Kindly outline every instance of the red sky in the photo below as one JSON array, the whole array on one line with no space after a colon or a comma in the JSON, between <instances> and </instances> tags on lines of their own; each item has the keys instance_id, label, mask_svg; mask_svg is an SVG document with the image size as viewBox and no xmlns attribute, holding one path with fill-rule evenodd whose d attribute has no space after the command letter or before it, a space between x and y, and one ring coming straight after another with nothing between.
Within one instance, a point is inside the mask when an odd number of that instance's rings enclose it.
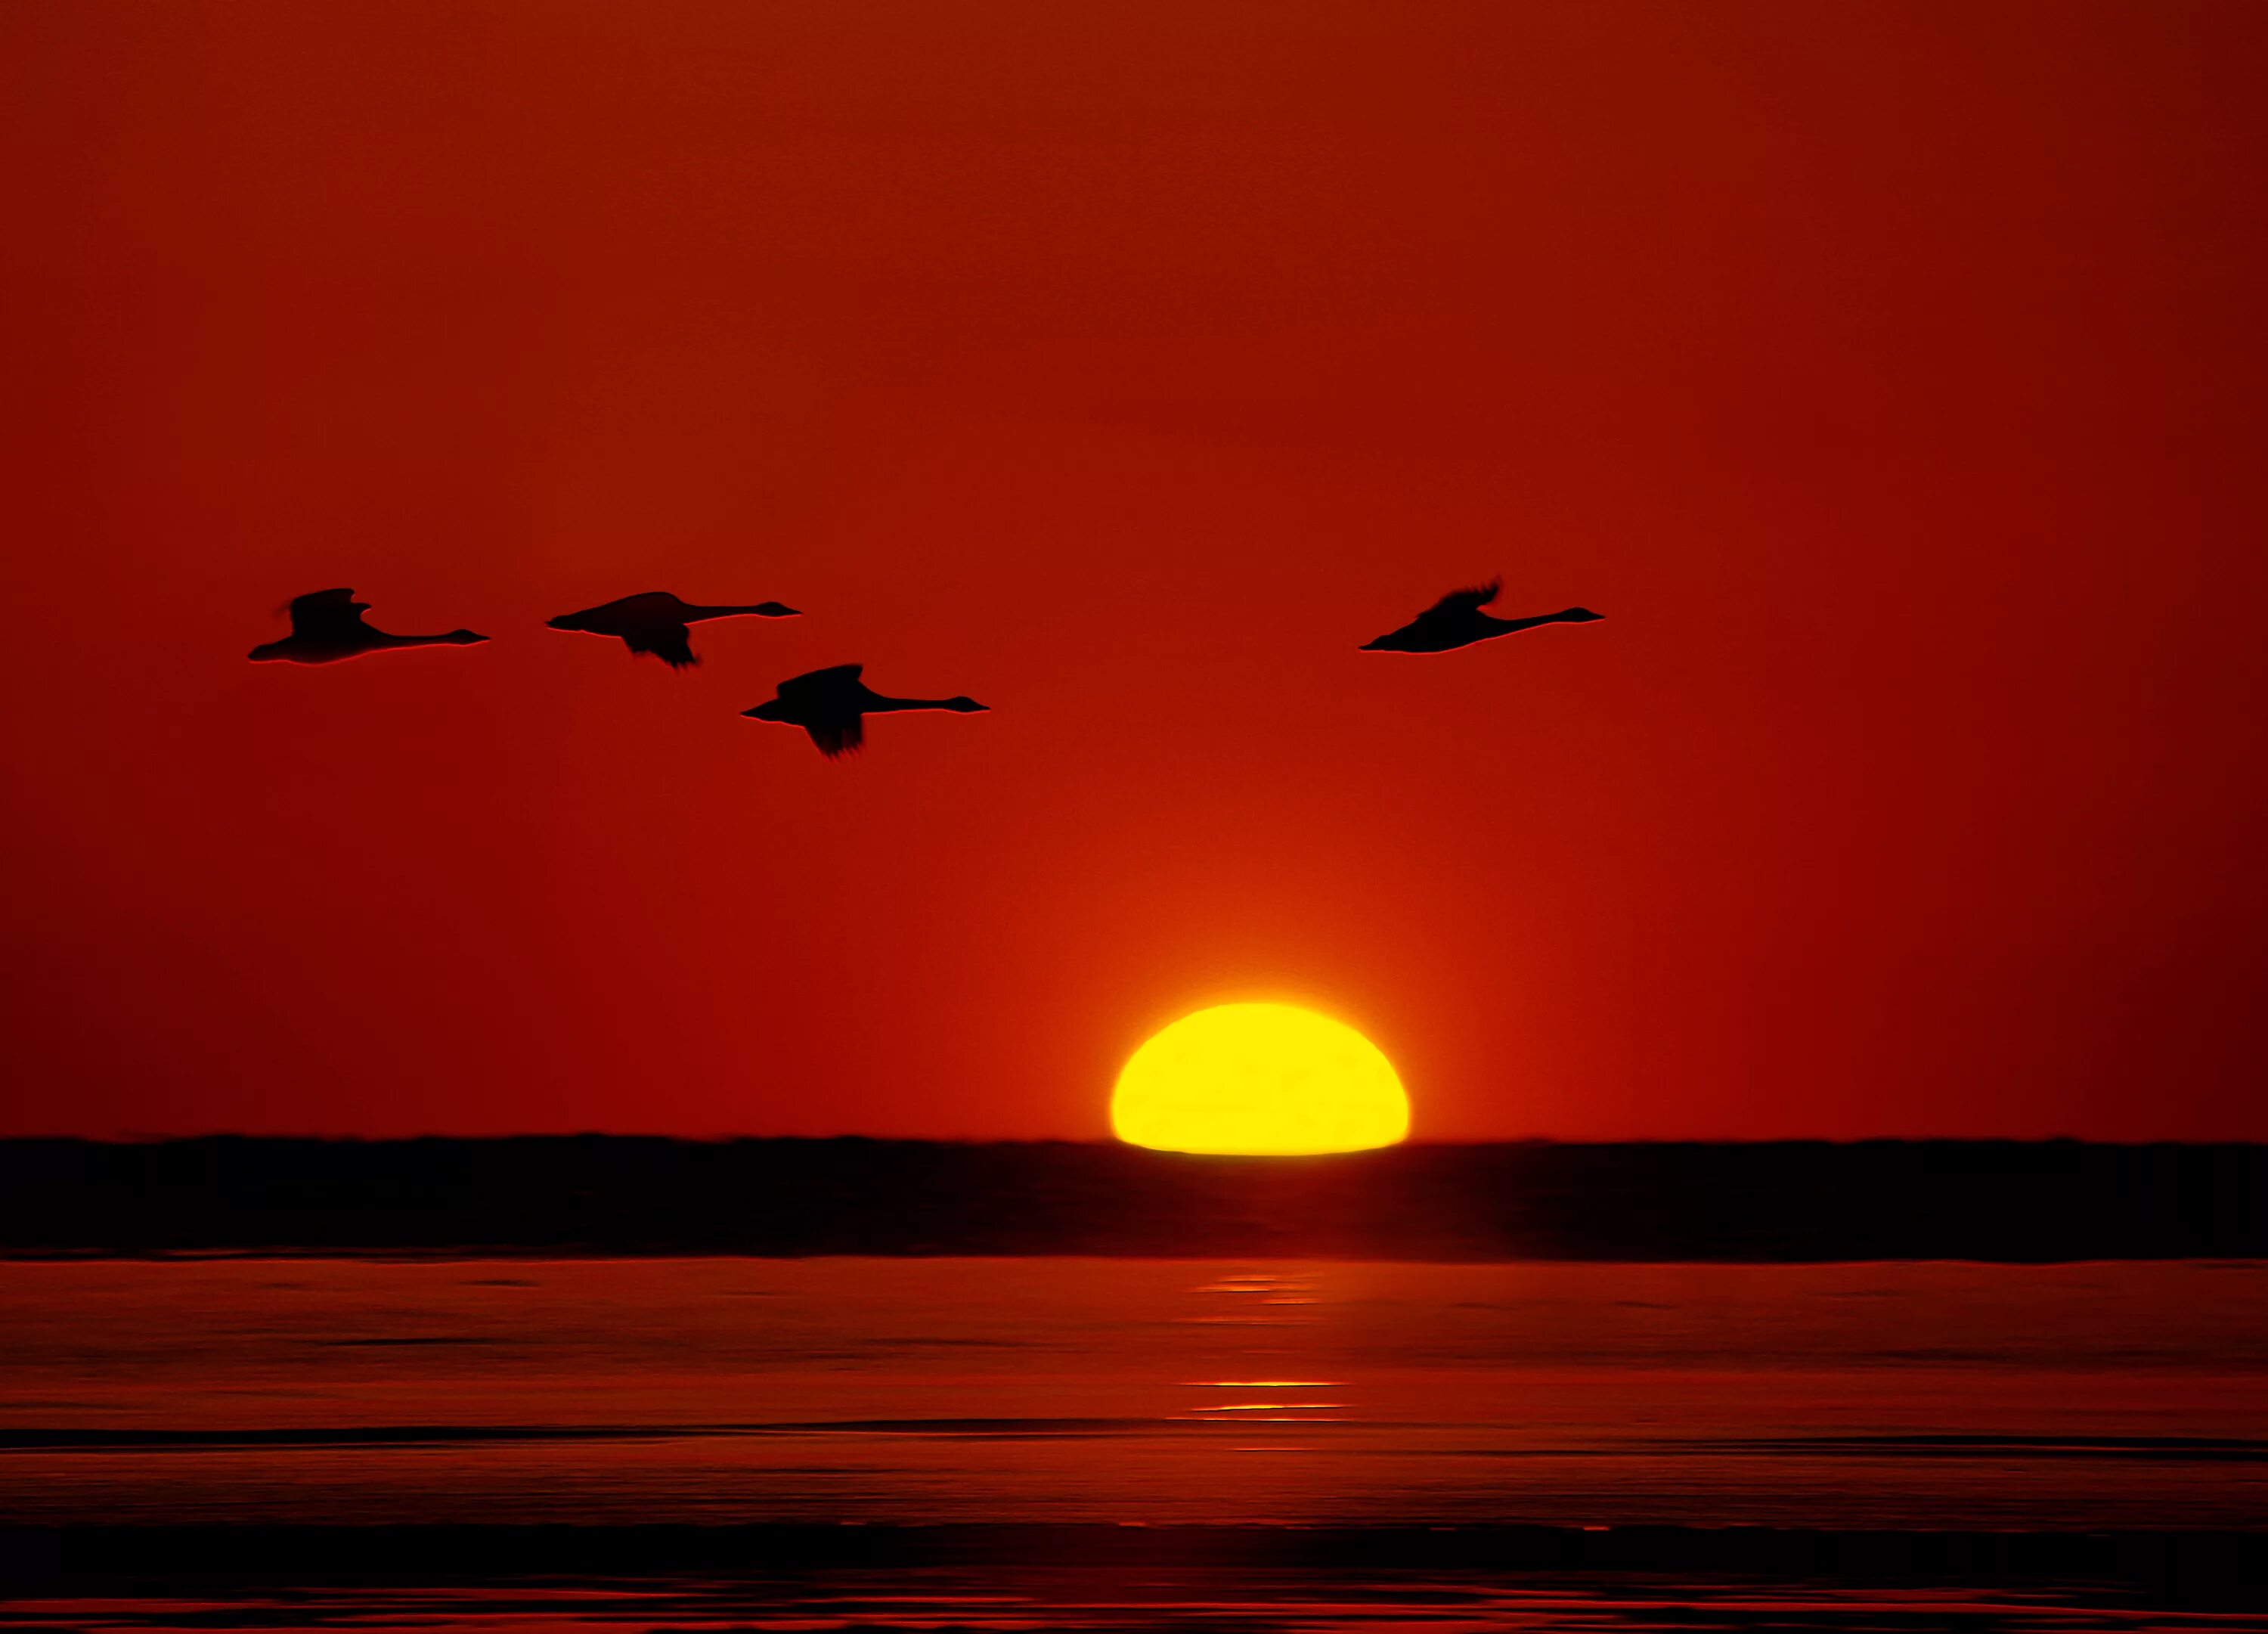
<instances>
[{"instance_id":1,"label":"red sky","mask_svg":"<svg viewBox=\"0 0 2268 1634\"><path fill-rule=\"evenodd\" d=\"M1 857L9 1132L650 1130L1100 1137L1109 1079L1146 1030L1209 999L1303 997L1363 1027L1404 1071L1421 1138L1975 1135L2264 1138L2263 702L2268 6L2236 4L157 4L0 11L0 489L9 553ZM978 696L994 713L880 719L863 759L829 765L792 731L737 718L787 674L847 660L885 691ZM356 586L387 629L482 629L491 644L309 669L243 661L293 593ZM646 588L807 610L697 630L706 666L681 675L542 619ZM1609 617L1425 660L1355 651L1449 587L1502 571L1512 614L1587 604Z\"/></svg>"}]
</instances>

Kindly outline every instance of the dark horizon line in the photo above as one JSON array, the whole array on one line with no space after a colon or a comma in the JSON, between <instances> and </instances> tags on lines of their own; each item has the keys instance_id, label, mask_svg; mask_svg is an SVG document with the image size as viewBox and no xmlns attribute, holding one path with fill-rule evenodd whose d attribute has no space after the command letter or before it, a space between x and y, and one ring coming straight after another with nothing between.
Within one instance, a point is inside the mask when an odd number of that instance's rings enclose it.
<instances>
[{"instance_id":1,"label":"dark horizon line","mask_svg":"<svg viewBox=\"0 0 2268 1634\"><path fill-rule=\"evenodd\" d=\"M1947 1258L2011 1262L2268 1256L2268 1145L1940 1141L1423 1145L1298 1159L1170 1154L1115 1142L954 1143L854 1137L733 1138L559 1135L364 1139L219 1136L138 1144L48 1137L0 1139L0 1255L257 1252L572 1255L1268 1256L1418 1261L1830 1262Z\"/></svg>"}]
</instances>

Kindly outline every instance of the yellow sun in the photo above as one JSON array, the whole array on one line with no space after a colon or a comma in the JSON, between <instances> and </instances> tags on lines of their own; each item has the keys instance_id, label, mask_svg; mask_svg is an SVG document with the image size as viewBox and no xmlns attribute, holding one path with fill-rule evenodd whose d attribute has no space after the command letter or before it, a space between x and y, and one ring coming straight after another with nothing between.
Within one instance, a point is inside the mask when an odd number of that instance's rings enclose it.
<instances>
[{"instance_id":1,"label":"yellow sun","mask_svg":"<svg viewBox=\"0 0 2268 1634\"><path fill-rule=\"evenodd\" d=\"M1221 1005L1192 1013L1163 1028L1133 1054L1120 1074L1111 1102L1112 1128L1121 1140L1152 1149L1204 1153L1282 1155L1356 1151L1395 1144L1408 1133L1409 1105L1402 1084L1387 1057L1353 1028L1310 1012L1281 1004L1250 1003Z\"/></svg>"}]
</instances>

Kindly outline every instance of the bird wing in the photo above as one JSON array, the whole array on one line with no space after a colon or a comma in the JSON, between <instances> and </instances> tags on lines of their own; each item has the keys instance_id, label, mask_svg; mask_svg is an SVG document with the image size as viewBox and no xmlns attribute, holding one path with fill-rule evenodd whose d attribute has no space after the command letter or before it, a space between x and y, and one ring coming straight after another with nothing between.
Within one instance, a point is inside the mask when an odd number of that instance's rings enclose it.
<instances>
[{"instance_id":1,"label":"bird wing","mask_svg":"<svg viewBox=\"0 0 2268 1634\"><path fill-rule=\"evenodd\" d=\"M578 622L578 627L596 634L620 634L623 629L643 622L677 621L684 604L666 592L647 592L620 598L562 615Z\"/></svg>"},{"instance_id":2,"label":"bird wing","mask_svg":"<svg viewBox=\"0 0 2268 1634\"><path fill-rule=\"evenodd\" d=\"M1442 615L1465 610L1476 610L1494 601L1501 592L1501 578L1491 579L1484 584L1455 590L1443 596L1420 617Z\"/></svg>"},{"instance_id":3,"label":"bird wing","mask_svg":"<svg viewBox=\"0 0 2268 1634\"><path fill-rule=\"evenodd\" d=\"M836 759L861 749L864 741L863 716L856 711L804 722L805 728L814 745L826 758Z\"/></svg>"},{"instance_id":4,"label":"bird wing","mask_svg":"<svg viewBox=\"0 0 2268 1634\"><path fill-rule=\"evenodd\" d=\"M645 625L622 631L621 637L633 652L651 653L675 669L691 666L700 662L689 645L689 628L684 623Z\"/></svg>"},{"instance_id":5,"label":"bird wing","mask_svg":"<svg viewBox=\"0 0 2268 1634\"><path fill-rule=\"evenodd\" d=\"M860 681L863 665L850 664L814 670L778 683L777 694L783 702L794 703L836 703L863 689Z\"/></svg>"},{"instance_id":6,"label":"bird wing","mask_svg":"<svg viewBox=\"0 0 2268 1634\"><path fill-rule=\"evenodd\" d=\"M342 637L367 631L362 615L364 608L354 600L354 592L349 588L332 588L296 597L289 604L289 614L294 637Z\"/></svg>"}]
</instances>

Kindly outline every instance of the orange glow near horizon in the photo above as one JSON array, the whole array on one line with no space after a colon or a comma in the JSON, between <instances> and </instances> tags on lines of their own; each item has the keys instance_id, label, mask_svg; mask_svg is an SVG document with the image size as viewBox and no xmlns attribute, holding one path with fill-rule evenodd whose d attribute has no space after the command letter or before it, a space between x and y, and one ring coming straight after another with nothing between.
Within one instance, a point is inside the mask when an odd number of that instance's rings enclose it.
<instances>
[{"instance_id":1,"label":"orange glow near horizon","mask_svg":"<svg viewBox=\"0 0 2268 1634\"><path fill-rule=\"evenodd\" d=\"M1126 1063L1113 1094L1110 1120L1119 1139L1153 1149L1213 1154L1299 1155L1357 1151L1397 1144L1407 1136L1410 1115L1406 1093L1389 1060L1354 1028L1310 1012L1282 1004L1236 1004L1211 1007L1182 1018L1156 1034Z\"/></svg>"}]
</instances>

